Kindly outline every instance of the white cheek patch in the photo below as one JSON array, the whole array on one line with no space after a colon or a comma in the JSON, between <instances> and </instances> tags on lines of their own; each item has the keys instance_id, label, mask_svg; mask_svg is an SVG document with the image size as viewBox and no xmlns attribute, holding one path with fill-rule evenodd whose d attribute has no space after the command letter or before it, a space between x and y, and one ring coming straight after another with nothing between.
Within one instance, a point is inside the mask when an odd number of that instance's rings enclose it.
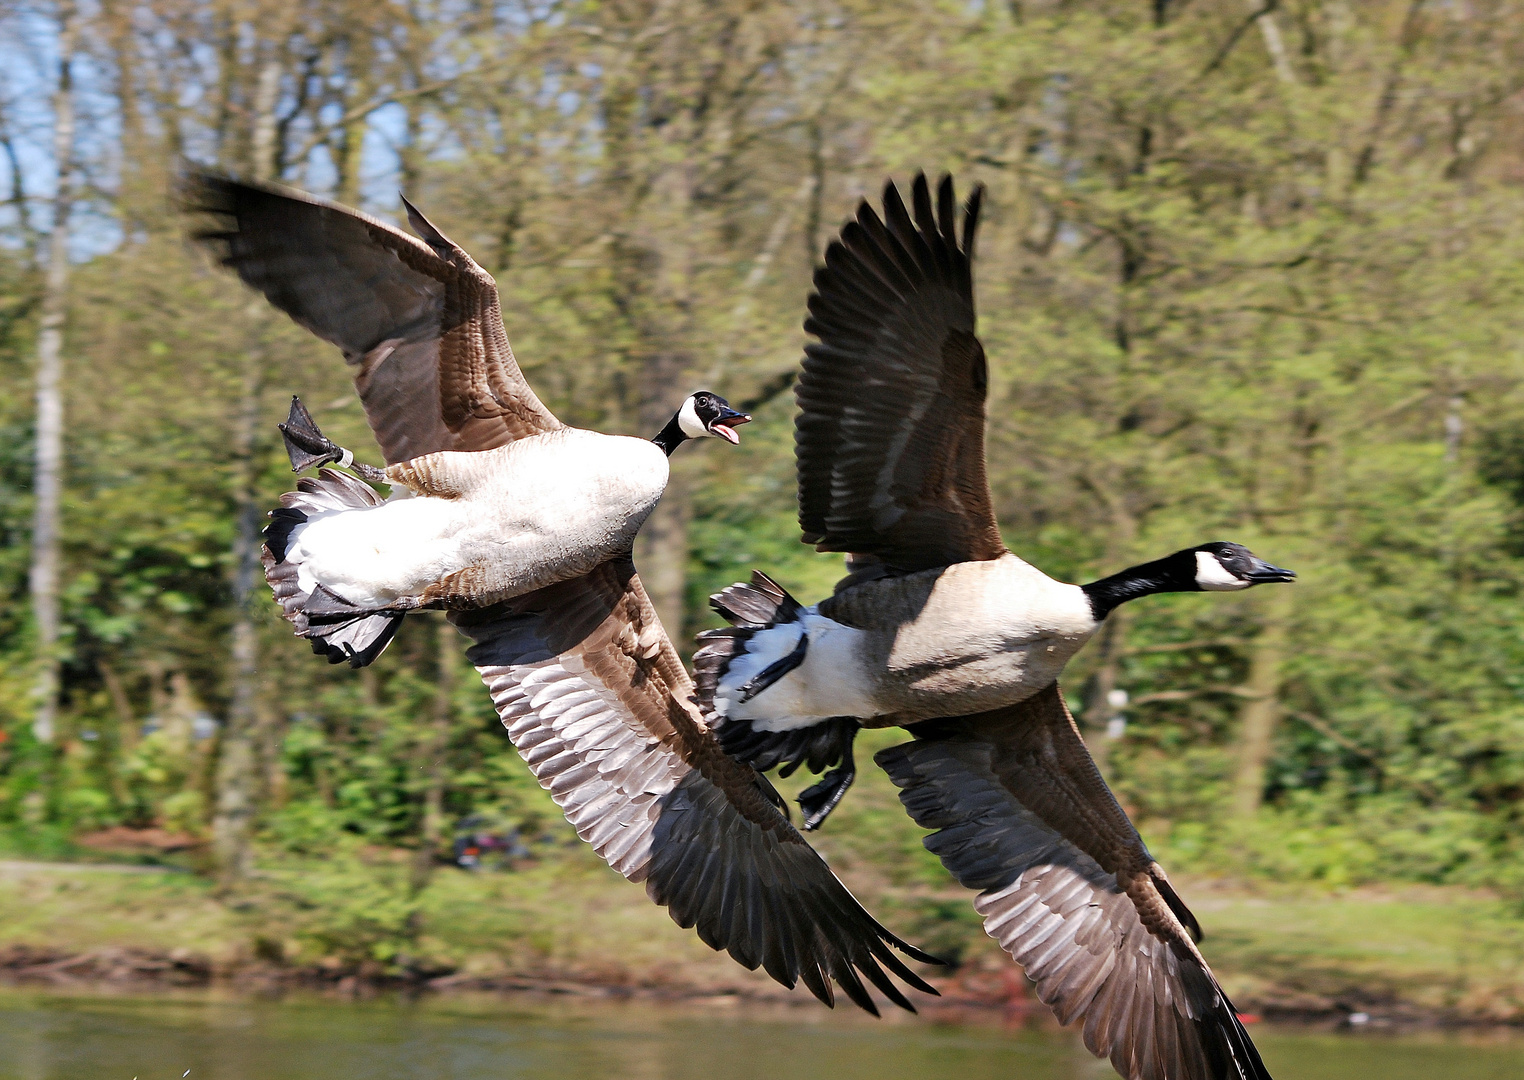
<instances>
[{"instance_id":1,"label":"white cheek patch","mask_svg":"<svg viewBox=\"0 0 1524 1080\"><path fill-rule=\"evenodd\" d=\"M685 401L678 415L679 425L684 434L690 438L713 437L696 413L695 400L691 395Z\"/></svg>"},{"instance_id":2,"label":"white cheek patch","mask_svg":"<svg viewBox=\"0 0 1524 1080\"><path fill-rule=\"evenodd\" d=\"M1249 587L1252 583L1236 576L1226 569L1215 555L1208 552L1198 551L1196 555L1197 568L1195 580L1203 591L1234 591Z\"/></svg>"}]
</instances>

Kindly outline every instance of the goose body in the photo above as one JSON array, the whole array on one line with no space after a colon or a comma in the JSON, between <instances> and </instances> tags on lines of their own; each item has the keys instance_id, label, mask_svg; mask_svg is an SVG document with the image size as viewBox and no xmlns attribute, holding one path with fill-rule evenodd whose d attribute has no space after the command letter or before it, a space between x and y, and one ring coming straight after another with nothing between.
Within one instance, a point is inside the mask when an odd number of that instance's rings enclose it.
<instances>
[{"instance_id":1,"label":"goose body","mask_svg":"<svg viewBox=\"0 0 1524 1080\"><path fill-rule=\"evenodd\" d=\"M683 440L710 436L738 442L731 426L749 419L707 392L690 395L651 442L568 428L537 400L509 349L492 277L409 206L419 239L363 214L286 189L201 173L189 177L190 206L219 220L198 238L294 321L341 348L388 468L356 471L394 486L390 501L347 472L353 456L325 440L297 402L284 429L294 466L337 462L283 497L266 534L265 569L278 603L316 652L358 667L377 658L407 609L437 606L473 641L468 652L516 749L586 843L709 946L832 1005L837 987L865 1011L878 1012L868 987L911 1010L901 984L936 993L902 958L937 962L890 933L859 904L789 821L776 792L756 770L726 754L694 703L695 688L634 570L630 543L666 486L668 456Z\"/></svg>"},{"instance_id":2,"label":"goose body","mask_svg":"<svg viewBox=\"0 0 1524 1080\"><path fill-rule=\"evenodd\" d=\"M821 550L847 553L849 572L831 597L806 607L761 572L711 597L731 626L704 634L694 664L700 699L723 747L759 769L830 771L799 797L807 830L823 823L856 776L852 740L862 726L904 725L913 739L874 756L898 787L906 812L929 832L924 843L974 898L987 931L1022 967L1063 1024L1083 1019L1083 1042L1130 1080L1270 1080L1259 1054L1195 944L1200 928L1100 776L1064 703L1057 679L1073 656L1120 603L1163 591L1233 591L1294 577L1231 542L1198 545L1084 585L1061 583L1004 549L985 476L984 431L988 370L975 329L971 266L980 192L964 208L961 235L950 177L933 196L919 176L908 209L892 183L885 188L882 219L865 201L827 251L804 328L813 336L797 386L796 455L802 538Z\"/></svg>"},{"instance_id":3,"label":"goose body","mask_svg":"<svg viewBox=\"0 0 1524 1080\"><path fill-rule=\"evenodd\" d=\"M806 726L834 716L852 716L873 728L1015 704L1051 683L1100 625L1082 588L1056 581L1008 552L994 560L962 563L903 576L878 578L852 587L802 611L799 619L757 631L721 677L713 696L715 714L727 720L749 720L756 730L781 731ZM741 688L768 667L791 653L805 633L810 642L800 665L744 702Z\"/></svg>"},{"instance_id":4,"label":"goose body","mask_svg":"<svg viewBox=\"0 0 1524 1080\"><path fill-rule=\"evenodd\" d=\"M282 558L296 566L303 591L310 593L320 584L358 608L387 608L403 600L459 606L478 606L504 600L588 571L615 552L626 551L665 490L669 468L667 456L651 441L567 427L479 453L449 451L426 455L385 469L388 481L414 494L373 507L320 511L292 529Z\"/></svg>"}]
</instances>

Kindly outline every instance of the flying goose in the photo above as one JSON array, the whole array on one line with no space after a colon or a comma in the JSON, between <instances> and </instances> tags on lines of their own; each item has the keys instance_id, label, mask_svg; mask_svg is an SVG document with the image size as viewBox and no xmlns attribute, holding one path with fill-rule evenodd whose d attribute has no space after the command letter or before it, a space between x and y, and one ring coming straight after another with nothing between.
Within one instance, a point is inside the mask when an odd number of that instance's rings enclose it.
<instances>
[{"instance_id":1,"label":"flying goose","mask_svg":"<svg viewBox=\"0 0 1524 1080\"><path fill-rule=\"evenodd\" d=\"M378 469L355 461L353 453L328 441L296 398L282 430L295 471L332 461L354 469L367 479L404 487L417 497L383 502L367 487L329 469L284 497L266 532L265 571L286 616L329 662L365 666L380 654L410 609L484 607L584 573L616 554L630 551L636 534L661 497L668 479L667 457L689 438L720 437L738 443L733 427L751 420L717 395L704 391L691 394L652 441L563 427L482 451L440 451Z\"/></svg>"},{"instance_id":2,"label":"flying goose","mask_svg":"<svg viewBox=\"0 0 1524 1080\"><path fill-rule=\"evenodd\" d=\"M1014 705L1050 685L1116 606L1148 594L1176 591L1232 591L1295 577L1234 543L1208 542L1082 586L1057 582L1004 548L994 516L983 460L987 363L975 329L971 266L982 188L975 189L964 210L960 244L951 177L942 180L935 210L924 175L913 183L913 219L892 182L885 187L883 220L866 201L830 247L816 277L805 329L820 340L808 346L797 387L796 454L802 539L823 551L847 552L849 572L829 598L806 608L760 572L710 598L733 626L705 633L694 660L701 701L727 750L762 769L839 766L801 796L806 829L818 828L856 776L850 746L860 726L890 726Z\"/></svg>"},{"instance_id":3,"label":"flying goose","mask_svg":"<svg viewBox=\"0 0 1524 1080\"><path fill-rule=\"evenodd\" d=\"M1269 1080L1256 1049L1195 945L1200 929L1106 786L1069 715L1056 681L1066 663L1118 604L1159 591L1232 591L1294 577L1233 543L1202 544L1081 587L1057 582L1005 550L996 526L984 469L983 433L987 370L974 327L971 261L980 197L978 188L965 208L960 243L952 182L944 178L934 207L925 177L916 177L910 213L890 183L882 221L865 202L827 252L805 328L820 340L806 349L795 437L804 541L848 555L849 572L832 597L807 608L762 573L712 598L733 626L707 634L694 662L701 703L726 750L761 769L836 768L800 798L808 827L818 826L853 780L852 741L861 726L906 726L915 741L876 754L914 821L934 832L924 841L961 883L973 889L987 930L1022 966L1063 1023L1084 1017L1083 1040L1129 1080Z\"/></svg>"},{"instance_id":4,"label":"flying goose","mask_svg":"<svg viewBox=\"0 0 1524 1080\"><path fill-rule=\"evenodd\" d=\"M833 979L855 1004L877 1013L865 982L905 1009L912 1005L891 978L935 994L895 953L935 964L873 920L790 824L775 790L754 769L727 756L697 710L692 683L635 573L628 541L665 480L666 454L681 441L740 421L722 402L688 399L654 445L565 428L537 399L516 365L503 328L494 281L409 206L420 241L357 212L289 190L196 172L187 178L189 208L218 216L219 227L199 234L229 267L297 322L343 350L388 468L359 471L421 490L425 497L385 504L367 484L333 468L301 481L283 509L302 511L314 532L322 521L363 521L389 507L452 499L467 512L514 515L515 509L472 510L483 484L525 483L508 496L537 499L545 520L527 522L570 543L555 580L505 584L491 560L417 590L366 591L309 593L310 620L395 618L399 597L425 596L475 641L469 652L518 751L582 837L612 866L711 946L791 987L802 981L822 1002L834 1003ZM302 587L290 553L319 542L278 510L269 533L270 580L284 603ZM353 468L352 454L326 440L295 406L285 430L294 465L333 461ZM376 643L360 634L336 642L359 658ZM593 494L597 507L570 506L556 491ZM410 536L422 548L439 538L431 524ZM404 510L393 525L401 533L416 525ZM602 535L577 516L604 518Z\"/></svg>"}]
</instances>

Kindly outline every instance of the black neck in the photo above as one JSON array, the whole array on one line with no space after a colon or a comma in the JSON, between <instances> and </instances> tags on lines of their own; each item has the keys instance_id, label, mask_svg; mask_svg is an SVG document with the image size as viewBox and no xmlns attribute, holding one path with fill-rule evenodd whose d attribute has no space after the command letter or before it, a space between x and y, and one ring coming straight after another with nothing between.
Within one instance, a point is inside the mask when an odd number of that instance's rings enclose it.
<instances>
[{"instance_id":1,"label":"black neck","mask_svg":"<svg viewBox=\"0 0 1524 1080\"><path fill-rule=\"evenodd\" d=\"M1164 592L1197 591L1200 587L1195 578L1195 554L1193 550L1176 553L1161 559L1129 568L1118 573L1081 587L1090 602L1094 618L1099 622L1120 604L1147 595Z\"/></svg>"},{"instance_id":2,"label":"black neck","mask_svg":"<svg viewBox=\"0 0 1524 1080\"><path fill-rule=\"evenodd\" d=\"M663 428L651 441L658 445L669 458L678 445L690 437L683 431L679 422L679 414L675 414Z\"/></svg>"}]
</instances>

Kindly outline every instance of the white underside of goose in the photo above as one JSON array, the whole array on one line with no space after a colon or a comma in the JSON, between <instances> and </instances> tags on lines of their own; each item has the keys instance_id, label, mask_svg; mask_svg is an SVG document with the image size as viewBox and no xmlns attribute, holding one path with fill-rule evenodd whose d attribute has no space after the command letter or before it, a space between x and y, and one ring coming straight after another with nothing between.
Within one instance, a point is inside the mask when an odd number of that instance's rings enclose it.
<instances>
[{"instance_id":1,"label":"white underside of goose","mask_svg":"<svg viewBox=\"0 0 1524 1080\"><path fill-rule=\"evenodd\" d=\"M647 440L565 428L555 433L522 439L488 452L431 454L425 460L429 472L464 489L458 497L427 495L392 498L379 507L318 513L292 531L285 561L295 564L304 593L321 584L357 608L384 607L406 597L420 597L427 588L464 571L475 570L483 592L475 601L504 599L574 575L629 545L666 488L669 461L660 448Z\"/></svg>"},{"instance_id":2,"label":"white underside of goose","mask_svg":"<svg viewBox=\"0 0 1524 1080\"><path fill-rule=\"evenodd\" d=\"M871 716L880 711L873 700L871 683L864 673L864 633L821 615L813 605L800 613L800 619L760 631L747 642L747 650L733 659L714 696L715 712L726 718L753 720L753 728L764 731L784 731L810 726L832 716ZM792 654L806 632L810 638L802 664L748 701L741 701L742 687L773 664Z\"/></svg>"}]
</instances>

